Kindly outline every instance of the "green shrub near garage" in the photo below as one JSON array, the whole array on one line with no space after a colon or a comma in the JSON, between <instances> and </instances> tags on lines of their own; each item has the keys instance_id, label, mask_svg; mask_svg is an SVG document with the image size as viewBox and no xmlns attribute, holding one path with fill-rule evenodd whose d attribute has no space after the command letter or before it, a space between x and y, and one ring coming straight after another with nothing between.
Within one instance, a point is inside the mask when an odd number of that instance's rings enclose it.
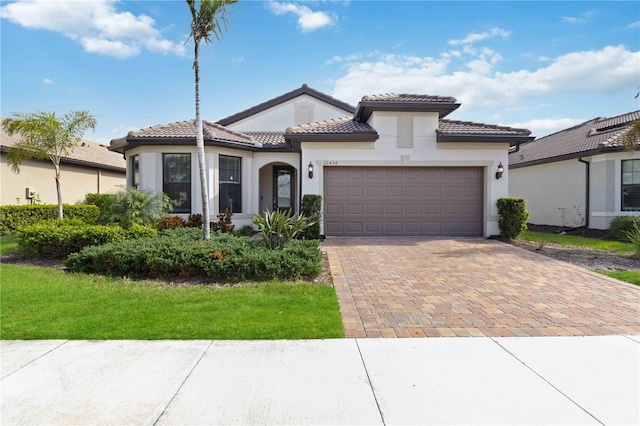
<instances>
[{"instance_id":1,"label":"green shrub near garage","mask_svg":"<svg viewBox=\"0 0 640 426\"><path fill-rule=\"evenodd\" d=\"M85 247L110 243L122 242L128 239L136 239L154 237L157 232L154 228L138 225L134 225L127 229L117 226L108 226L88 224L79 219L52 219L18 229L15 233L19 250L28 256L59 257L65 257L70 254L79 251Z\"/></svg>"},{"instance_id":2,"label":"green shrub near garage","mask_svg":"<svg viewBox=\"0 0 640 426\"><path fill-rule=\"evenodd\" d=\"M163 230L154 238L143 240L128 240L116 244L88 247L77 253L71 254L65 262L65 266L73 272L82 272L138 279L147 278L173 278L196 277L218 282L289 280L316 276L322 271L321 256L318 241L306 240L291 241L283 250L269 250L263 246L260 240L223 233L213 233L210 241L201 241L201 230L193 228Z\"/></svg>"},{"instance_id":3,"label":"green shrub near garage","mask_svg":"<svg viewBox=\"0 0 640 426\"><path fill-rule=\"evenodd\" d=\"M609 232L610 236L618 240L623 241L629 241L629 234L635 232L636 226L640 226L640 217L634 216L615 216L611 221L609 227Z\"/></svg>"},{"instance_id":4,"label":"green shrub near garage","mask_svg":"<svg viewBox=\"0 0 640 426\"><path fill-rule=\"evenodd\" d=\"M46 220L57 219L57 205L46 205L8 205L0 207L0 235L6 235L14 233L15 230L19 228L32 225ZM94 205L69 205L65 204L63 207L63 214L66 219L79 219L85 222L96 223L100 214L100 208Z\"/></svg>"}]
</instances>

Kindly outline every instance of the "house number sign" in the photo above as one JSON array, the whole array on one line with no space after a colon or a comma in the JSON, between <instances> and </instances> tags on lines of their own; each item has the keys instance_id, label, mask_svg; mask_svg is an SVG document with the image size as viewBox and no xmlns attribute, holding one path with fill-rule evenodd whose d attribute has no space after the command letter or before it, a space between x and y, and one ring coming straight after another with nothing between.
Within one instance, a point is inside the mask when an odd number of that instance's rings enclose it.
<instances>
[{"instance_id":1,"label":"house number sign","mask_svg":"<svg viewBox=\"0 0 640 426\"><path fill-rule=\"evenodd\" d=\"M338 161L324 161L323 165L326 166L333 166L338 165Z\"/></svg>"}]
</instances>

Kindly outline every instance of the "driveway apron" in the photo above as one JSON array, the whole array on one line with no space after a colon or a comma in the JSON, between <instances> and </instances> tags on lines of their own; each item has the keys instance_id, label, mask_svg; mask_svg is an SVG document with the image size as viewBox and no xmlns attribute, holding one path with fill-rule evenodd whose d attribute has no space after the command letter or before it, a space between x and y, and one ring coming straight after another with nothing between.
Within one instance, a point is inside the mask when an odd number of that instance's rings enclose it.
<instances>
[{"instance_id":1,"label":"driveway apron","mask_svg":"<svg viewBox=\"0 0 640 426\"><path fill-rule=\"evenodd\" d=\"M569 264L498 241L478 238L416 237L330 237L322 244L327 253L347 337L447 337L480 336L495 337L524 336L570 336L632 334L640 334L640 288Z\"/></svg>"}]
</instances>

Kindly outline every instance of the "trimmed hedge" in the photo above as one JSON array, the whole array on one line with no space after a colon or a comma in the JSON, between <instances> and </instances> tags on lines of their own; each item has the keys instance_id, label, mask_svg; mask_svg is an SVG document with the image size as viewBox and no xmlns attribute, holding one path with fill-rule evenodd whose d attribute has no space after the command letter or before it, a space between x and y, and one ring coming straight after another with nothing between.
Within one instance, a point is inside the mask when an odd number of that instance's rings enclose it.
<instances>
[{"instance_id":1,"label":"trimmed hedge","mask_svg":"<svg viewBox=\"0 0 640 426\"><path fill-rule=\"evenodd\" d=\"M259 240L220 233L213 233L209 242L201 241L201 231L194 228L178 229L161 231L156 238L144 240L132 240L100 246L88 247L77 253L71 254L64 263L67 268L74 272L94 273L112 276L127 277L136 279L155 278L204 277L216 282L287 280L317 276L322 270L320 249L317 241L292 241L284 250L267 250Z\"/></svg>"},{"instance_id":2,"label":"trimmed hedge","mask_svg":"<svg viewBox=\"0 0 640 426\"><path fill-rule=\"evenodd\" d=\"M529 218L530 213L526 209L526 201L523 199L511 197L502 197L497 200L498 213L500 217L499 222L500 236L503 238L508 240L516 238L527 229L527 221Z\"/></svg>"},{"instance_id":3,"label":"trimmed hedge","mask_svg":"<svg viewBox=\"0 0 640 426\"><path fill-rule=\"evenodd\" d=\"M636 226L640 226L640 217L636 216L615 216L611 221L609 227L609 234L614 238L621 241L629 241L629 234L635 232Z\"/></svg>"},{"instance_id":4,"label":"trimmed hedge","mask_svg":"<svg viewBox=\"0 0 640 426\"><path fill-rule=\"evenodd\" d=\"M116 226L108 226L87 224L78 219L67 219L61 220L55 219L18 229L16 233L16 240L18 247L27 256L64 257L72 253L79 251L84 247L124 241L128 239L139 238L148 238L156 235L156 229L139 225L135 225L127 229Z\"/></svg>"},{"instance_id":5,"label":"trimmed hedge","mask_svg":"<svg viewBox=\"0 0 640 426\"><path fill-rule=\"evenodd\" d=\"M0 207L0 235L5 235L13 233L17 229L23 227L32 225L46 220L57 219L57 205L8 205ZM94 205L63 205L63 213L65 218L72 219L79 219L85 222L89 222L96 223L100 214L100 209Z\"/></svg>"},{"instance_id":6,"label":"trimmed hedge","mask_svg":"<svg viewBox=\"0 0 640 426\"><path fill-rule=\"evenodd\" d=\"M310 221L314 223L302 232L304 239L320 239L320 228L321 214L322 196L314 194L305 194L303 197L301 207L301 213Z\"/></svg>"}]
</instances>

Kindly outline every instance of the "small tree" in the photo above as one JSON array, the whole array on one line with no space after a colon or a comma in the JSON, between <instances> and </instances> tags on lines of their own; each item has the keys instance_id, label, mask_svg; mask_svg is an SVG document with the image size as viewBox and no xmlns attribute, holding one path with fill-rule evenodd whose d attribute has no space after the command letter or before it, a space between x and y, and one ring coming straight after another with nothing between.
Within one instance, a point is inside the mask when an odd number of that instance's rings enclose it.
<instances>
[{"instance_id":1,"label":"small tree","mask_svg":"<svg viewBox=\"0 0 640 426\"><path fill-rule=\"evenodd\" d=\"M58 206L58 218L63 219L60 164L61 158L70 156L85 132L89 129L95 129L96 119L87 111L73 111L60 118L56 117L55 112L43 112L20 114L14 113L12 118L7 118L2 121L3 130L9 135L18 134L21 138L13 147L9 148L7 155L8 164L16 174L20 172L20 165L23 161L31 159L44 160L48 159L53 163L55 171L55 178Z\"/></svg>"},{"instance_id":2,"label":"small tree","mask_svg":"<svg viewBox=\"0 0 640 426\"><path fill-rule=\"evenodd\" d=\"M527 222L530 213L526 209L526 201L520 198L508 197L502 197L497 200L498 213L500 217L499 222L500 236L505 239L509 240L517 238L519 235L527 229Z\"/></svg>"}]
</instances>

